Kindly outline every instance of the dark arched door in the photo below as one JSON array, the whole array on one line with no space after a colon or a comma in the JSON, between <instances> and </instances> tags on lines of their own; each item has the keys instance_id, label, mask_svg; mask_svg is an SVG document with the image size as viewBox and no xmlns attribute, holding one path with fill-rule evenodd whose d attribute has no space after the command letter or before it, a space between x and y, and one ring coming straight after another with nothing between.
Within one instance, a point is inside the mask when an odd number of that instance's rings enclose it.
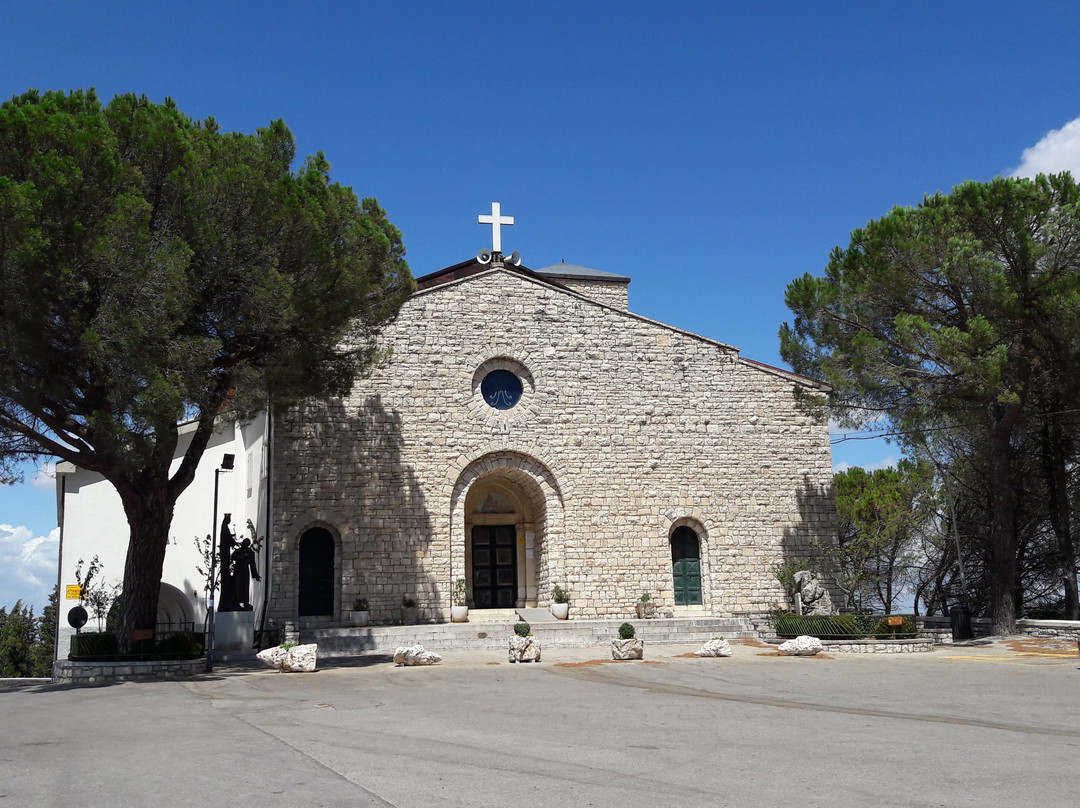
<instances>
[{"instance_id":1,"label":"dark arched door","mask_svg":"<svg viewBox=\"0 0 1080 808\"><path fill-rule=\"evenodd\" d=\"M334 540L329 531L319 526L308 530L301 536L299 544L299 590L298 594L299 616L322 616L334 614L335 565L334 560Z\"/></svg>"},{"instance_id":2,"label":"dark arched door","mask_svg":"<svg viewBox=\"0 0 1080 808\"><path fill-rule=\"evenodd\" d=\"M689 527L681 526L674 531L671 538L672 566L674 589L674 604L679 605L699 605L703 604L702 595L700 545L697 534Z\"/></svg>"}]
</instances>

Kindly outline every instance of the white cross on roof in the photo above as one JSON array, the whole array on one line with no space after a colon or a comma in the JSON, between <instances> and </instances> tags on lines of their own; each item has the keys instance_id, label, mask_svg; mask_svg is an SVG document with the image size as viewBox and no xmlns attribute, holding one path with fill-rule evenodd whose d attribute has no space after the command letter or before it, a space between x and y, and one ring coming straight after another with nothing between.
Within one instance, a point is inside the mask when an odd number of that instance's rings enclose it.
<instances>
[{"instance_id":1,"label":"white cross on roof","mask_svg":"<svg viewBox=\"0 0 1080 808\"><path fill-rule=\"evenodd\" d=\"M499 202L492 202L492 211L490 215L482 214L478 216L478 223L483 224L491 224L492 228L493 252L498 253L502 253L501 230L501 225L514 225L514 218L510 216L501 216L501 207Z\"/></svg>"}]
</instances>

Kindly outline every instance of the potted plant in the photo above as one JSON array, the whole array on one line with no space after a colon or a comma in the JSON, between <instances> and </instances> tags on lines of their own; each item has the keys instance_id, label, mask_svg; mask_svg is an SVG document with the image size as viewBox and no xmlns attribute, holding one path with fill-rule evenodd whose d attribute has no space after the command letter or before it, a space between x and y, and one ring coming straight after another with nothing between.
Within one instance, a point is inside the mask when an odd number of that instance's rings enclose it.
<instances>
[{"instance_id":1,"label":"potted plant","mask_svg":"<svg viewBox=\"0 0 1080 808\"><path fill-rule=\"evenodd\" d=\"M643 641L635 636L636 632L633 625L627 622L621 625L619 629L619 638L612 640L612 659L617 660L643 659Z\"/></svg>"},{"instance_id":2,"label":"potted plant","mask_svg":"<svg viewBox=\"0 0 1080 808\"><path fill-rule=\"evenodd\" d=\"M510 638L508 659L510 663L540 661L541 655L541 647L538 641L532 636L530 624L524 622L515 623L514 629L515 635Z\"/></svg>"},{"instance_id":3,"label":"potted plant","mask_svg":"<svg viewBox=\"0 0 1080 808\"><path fill-rule=\"evenodd\" d=\"M551 612L558 619L563 620L568 619L569 599L569 595L560 585L556 584L553 589Z\"/></svg>"},{"instance_id":4,"label":"potted plant","mask_svg":"<svg viewBox=\"0 0 1080 808\"><path fill-rule=\"evenodd\" d=\"M362 596L357 596L354 601L352 610L346 612L347 619L355 626L360 627L367 626L370 620L370 609L368 600Z\"/></svg>"},{"instance_id":5,"label":"potted plant","mask_svg":"<svg viewBox=\"0 0 1080 808\"><path fill-rule=\"evenodd\" d=\"M656 617L656 603L652 600L649 592L643 592L636 606L636 614L639 619L651 619Z\"/></svg>"},{"instance_id":6,"label":"potted plant","mask_svg":"<svg viewBox=\"0 0 1080 808\"><path fill-rule=\"evenodd\" d=\"M465 578L458 578L454 584L452 592L452 599L451 616L452 622L459 623L468 622L467 585Z\"/></svg>"},{"instance_id":7,"label":"potted plant","mask_svg":"<svg viewBox=\"0 0 1080 808\"><path fill-rule=\"evenodd\" d=\"M418 609L416 600L406 595L402 597L401 606L401 616L402 624L409 625L418 623L419 619L418 614Z\"/></svg>"}]
</instances>

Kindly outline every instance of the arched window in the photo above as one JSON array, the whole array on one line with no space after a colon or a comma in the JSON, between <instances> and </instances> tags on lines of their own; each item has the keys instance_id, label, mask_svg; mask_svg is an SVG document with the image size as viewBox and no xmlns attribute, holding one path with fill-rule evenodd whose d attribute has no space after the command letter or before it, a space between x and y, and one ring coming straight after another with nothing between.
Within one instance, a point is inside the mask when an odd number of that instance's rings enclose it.
<instances>
[{"instance_id":1,"label":"arched window","mask_svg":"<svg viewBox=\"0 0 1080 808\"><path fill-rule=\"evenodd\" d=\"M304 532L299 541L299 573L298 612L299 616L321 616L334 614L335 569L335 551L333 535L323 527L315 527Z\"/></svg>"},{"instance_id":2,"label":"arched window","mask_svg":"<svg viewBox=\"0 0 1080 808\"><path fill-rule=\"evenodd\" d=\"M674 587L674 605L699 605L703 604L699 537L691 527L680 526L671 534L672 568Z\"/></svg>"}]
</instances>

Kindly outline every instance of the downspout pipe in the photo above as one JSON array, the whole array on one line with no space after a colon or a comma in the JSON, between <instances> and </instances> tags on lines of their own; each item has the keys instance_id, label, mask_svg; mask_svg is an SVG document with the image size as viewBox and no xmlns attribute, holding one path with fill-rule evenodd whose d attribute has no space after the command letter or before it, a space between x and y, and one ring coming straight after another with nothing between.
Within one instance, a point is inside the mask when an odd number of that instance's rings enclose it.
<instances>
[{"instance_id":1,"label":"downspout pipe","mask_svg":"<svg viewBox=\"0 0 1080 808\"><path fill-rule=\"evenodd\" d=\"M265 449L267 460L265 504L265 537L263 571L263 596L262 611L259 623L260 644L265 643L265 628L270 599L272 571L271 562L272 553L271 548L273 540L272 517L272 503L274 456L273 429L274 422L271 408L268 404L266 413L267 425L265 432L266 436L266 445Z\"/></svg>"}]
</instances>

